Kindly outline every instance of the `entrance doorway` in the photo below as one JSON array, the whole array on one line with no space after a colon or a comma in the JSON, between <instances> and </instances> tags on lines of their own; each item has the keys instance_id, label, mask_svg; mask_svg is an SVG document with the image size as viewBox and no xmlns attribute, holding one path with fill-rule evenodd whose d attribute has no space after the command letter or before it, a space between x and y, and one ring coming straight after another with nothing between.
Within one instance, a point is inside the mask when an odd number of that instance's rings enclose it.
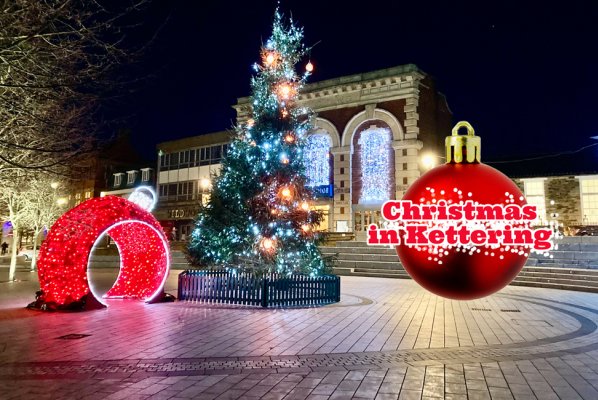
<instances>
[{"instance_id":1,"label":"entrance doorway","mask_svg":"<svg viewBox=\"0 0 598 400\"><path fill-rule=\"evenodd\" d=\"M366 241L366 232L370 224L376 224L380 226L383 219L381 215L380 207L373 208L371 207L355 210L359 206L354 206L354 210L353 216L355 236L356 240L361 241Z\"/></svg>"}]
</instances>

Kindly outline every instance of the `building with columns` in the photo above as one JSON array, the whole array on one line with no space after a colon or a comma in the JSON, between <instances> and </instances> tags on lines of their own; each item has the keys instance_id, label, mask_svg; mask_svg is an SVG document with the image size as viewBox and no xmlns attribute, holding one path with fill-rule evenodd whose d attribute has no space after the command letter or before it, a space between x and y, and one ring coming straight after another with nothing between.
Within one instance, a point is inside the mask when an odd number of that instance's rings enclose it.
<instances>
[{"instance_id":1,"label":"building with columns","mask_svg":"<svg viewBox=\"0 0 598 400\"><path fill-rule=\"evenodd\" d=\"M444 96L436 90L434 80L414 65L410 64L382 70L336 78L306 85L299 99L300 103L313 109L316 113L315 128L308 139L308 157L307 170L308 178L319 188L330 184L332 190L316 192L321 194L315 207L324 211L326 217L320 229L341 232L355 232L358 239L365 236L365 230L371 222L380 222L380 206L385 200L401 198L406 190L431 165L423 165L422 160L439 160L444 151L444 138L449 135L452 127L451 113ZM243 123L249 118L251 111L249 97L239 99L234 107L237 111L237 123ZM329 169L315 167L327 163Z\"/></svg>"},{"instance_id":2,"label":"building with columns","mask_svg":"<svg viewBox=\"0 0 598 400\"><path fill-rule=\"evenodd\" d=\"M382 70L330 79L306 85L299 99L300 103L313 109L316 114L314 131L309 134L306 154L308 179L319 197L314 207L323 211L325 218L320 227L322 231L355 232L357 239L363 238L368 224L380 221L380 205L388 199L400 199L410 184L429 168L422 160L439 162L444 151L444 138L450 133L452 126L451 113L444 96L436 90L433 79L414 65L409 64ZM223 145L223 133L218 133L159 144L158 181L159 206L157 213L158 219L176 226L179 232L189 233L193 216L180 210L190 206L189 202L200 202L205 193L207 174L202 174L200 163L209 163L211 171L219 167L202 156L212 145ZM239 98L234 108L237 112L237 123L244 123L251 115L250 97Z\"/></svg>"}]
</instances>

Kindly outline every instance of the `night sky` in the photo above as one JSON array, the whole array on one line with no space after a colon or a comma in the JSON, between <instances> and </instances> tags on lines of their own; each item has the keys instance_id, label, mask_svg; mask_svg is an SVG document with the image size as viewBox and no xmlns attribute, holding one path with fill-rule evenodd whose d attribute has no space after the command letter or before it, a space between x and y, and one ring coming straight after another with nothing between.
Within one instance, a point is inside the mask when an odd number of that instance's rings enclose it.
<instances>
[{"instance_id":1,"label":"night sky","mask_svg":"<svg viewBox=\"0 0 598 400\"><path fill-rule=\"evenodd\" d=\"M310 57L316 68L310 82L411 63L435 78L439 90L445 94L456 121L466 119L473 124L483 143L483 161L500 160L576 149L593 142L589 137L598 135L597 101L598 83L598 2L541 2L525 5L498 1L492 6L483 1L469 4L450 2L389 1L369 0L351 6L346 1L281 1L282 10L305 28L306 44L315 46ZM232 106L238 97L248 95L252 63L258 60L260 44L269 36L275 1L154 1L148 13L146 29L151 30L161 21L166 21L142 61L143 70L153 76L142 89L134 93L119 108L129 116L125 125L131 129L134 143L148 160L155 158L155 145L159 142L231 128L235 117ZM598 146L592 150L598 162Z\"/></svg>"}]
</instances>

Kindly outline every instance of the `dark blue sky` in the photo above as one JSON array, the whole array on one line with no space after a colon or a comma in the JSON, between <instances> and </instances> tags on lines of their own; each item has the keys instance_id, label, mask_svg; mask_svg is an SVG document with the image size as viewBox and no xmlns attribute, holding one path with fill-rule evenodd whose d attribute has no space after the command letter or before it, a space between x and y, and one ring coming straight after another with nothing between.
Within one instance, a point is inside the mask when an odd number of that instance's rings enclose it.
<instances>
[{"instance_id":1,"label":"dark blue sky","mask_svg":"<svg viewBox=\"0 0 598 400\"><path fill-rule=\"evenodd\" d=\"M482 138L484 161L579 148L592 142L588 137L598 135L597 101L598 85L598 2L503 2L479 2L470 3L367 0L352 6L346 1L283 1L282 9L304 27L308 46L317 42L311 57L316 69L311 81L315 81L409 63L413 63L436 78L439 89L446 95L455 120L468 119ZM154 29L155 21L168 20L143 60L143 69L156 75L141 89L120 106L129 116L126 124L132 129L134 142L146 157L153 157L158 142L230 128L236 115L231 107L237 97L248 95L252 63L257 61L260 44L269 34L275 1L170 1L154 0L148 19L148 29Z\"/></svg>"}]
</instances>

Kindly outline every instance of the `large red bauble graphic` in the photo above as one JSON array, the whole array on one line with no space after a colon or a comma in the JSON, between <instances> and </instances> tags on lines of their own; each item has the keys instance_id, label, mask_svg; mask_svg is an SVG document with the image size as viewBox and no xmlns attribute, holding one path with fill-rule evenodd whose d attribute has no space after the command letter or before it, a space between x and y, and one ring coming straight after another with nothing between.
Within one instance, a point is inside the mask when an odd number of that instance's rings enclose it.
<instances>
[{"instance_id":1,"label":"large red bauble graphic","mask_svg":"<svg viewBox=\"0 0 598 400\"><path fill-rule=\"evenodd\" d=\"M410 247L402 244L397 247L397 252L405 269L414 280L429 291L446 298L465 300L483 297L496 292L511 282L521 270L526 262L529 250L516 249L503 245L494 248L479 246L473 250L461 248L448 248L443 250L440 263L439 257L422 248ZM513 204L522 205L526 204L523 195L517 186L506 176L492 167L479 163L447 163L429 171L412 184L402 199L409 200L416 204L431 204L443 199L450 203L455 204L469 200L483 204Z\"/></svg>"}]
</instances>

